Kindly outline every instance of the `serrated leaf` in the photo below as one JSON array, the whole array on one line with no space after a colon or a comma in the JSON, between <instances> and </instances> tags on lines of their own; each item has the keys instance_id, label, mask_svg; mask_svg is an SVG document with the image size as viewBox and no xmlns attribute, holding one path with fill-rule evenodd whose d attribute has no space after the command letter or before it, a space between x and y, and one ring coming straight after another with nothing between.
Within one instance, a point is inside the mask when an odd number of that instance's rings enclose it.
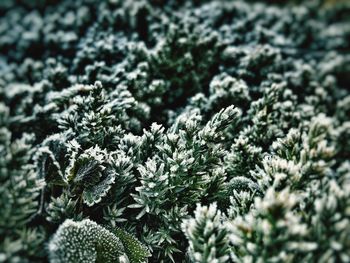
<instances>
[{"instance_id":1,"label":"serrated leaf","mask_svg":"<svg viewBox=\"0 0 350 263\"><path fill-rule=\"evenodd\" d=\"M109 172L106 178L97 184L93 186L84 189L83 194L83 200L88 206L92 206L95 204L99 203L102 199L102 197L106 196L111 187L115 180L115 175L113 172Z\"/></svg>"},{"instance_id":2,"label":"serrated leaf","mask_svg":"<svg viewBox=\"0 0 350 263\"><path fill-rule=\"evenodd\" d=\"M100 177L101 177L101 168L99 164L96 160L87 159L83 159L83 160L78 161L76 174L73 180L74 183L78 184L89 185L93 185L98 182Z\"/></svg>"}]
</instances>

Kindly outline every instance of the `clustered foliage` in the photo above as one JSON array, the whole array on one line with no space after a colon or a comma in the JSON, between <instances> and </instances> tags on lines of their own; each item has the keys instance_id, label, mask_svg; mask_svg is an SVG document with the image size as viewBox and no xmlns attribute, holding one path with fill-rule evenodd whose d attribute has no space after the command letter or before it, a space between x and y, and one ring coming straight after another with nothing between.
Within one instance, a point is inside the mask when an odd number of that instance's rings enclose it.
<instances>
[{"instance_id":1,"label":"clustered foliage","mask_svg":"<svg viewBox=\"0 0 350 263\"><path fill-rule=\"evenodd\" d=\"M98 262L140 263L145 262L196 262L201 263L242 262L350 262L350 2L312 0L300 5L292 2L274 1L274 5L254 1L116 0L7 0L0 3L0 262L18 263L41 262L61 263Z\"/></svg>"},{"instance_id":2,"label":"clustered foliage","mask_svg":"<svg viewBox=\"0 0 350 263\"><path fill-rule=\"evenodd\" d=\"M58 229L49 245L50 257L50 262L58 263L71 262L90 262L113 263L117 262L124 263L126 262L137 263L143 262L149 256L149 252L134 237L117 228L113 233L95 223L89 219L85 219L79 222L75 222L69 219L67 219Z\"/></svg>"}]
</instances>

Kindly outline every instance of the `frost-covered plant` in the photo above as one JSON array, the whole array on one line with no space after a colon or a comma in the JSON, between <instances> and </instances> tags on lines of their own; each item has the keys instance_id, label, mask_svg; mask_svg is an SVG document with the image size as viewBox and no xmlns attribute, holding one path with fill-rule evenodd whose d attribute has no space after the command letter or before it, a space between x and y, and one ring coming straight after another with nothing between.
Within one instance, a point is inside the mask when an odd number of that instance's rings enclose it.
<instances>
[{"instance_id":1,"label":"frost-covered plant","mask_svg":"<svg viewBox=\"0 0 350 263\"><path fill-rule=\"evenodd\" d=\"M228 236L226 228L223 225L221 221L222 219L221 212L217 210L217 205L214 203L208 207L204 206L204 207L197 206L195 213L195 218L189 219L185 221L182 227L189 242L189 254L193 262L219 262L227 262L229 259L229 253Z\"/></svg>"},{"instance_id":2,"label":"frost-covered plant","mask_svg":"<svg viewBox=\"0 0 350 263\"><path fill-rule=\"evenodd\" d=\"M109 231L98 225L94 222L87 219L80 222L75 222L68 219L62 224L60 226L55 234L49 244L49 252L50 262L60 263L61 262L122 262L126 256L124 253L124 249L123 245L119 239Z\"/></svg>"},{"instance_id":3,"label":"frost-covered plant","mask_svg":"<svg viewBox=\"0 0 350 263\"><path fill-rule=\"evenodd\" d=\"M0 262L164 262L349 262L350 254L349 227L350 87L350 5L348 1L312 0L308 1L150 0L5 0L0 2Z\"/></svg>"},{"instance_id":4,"label":"frost-covered plant","mask_svg":"<svg viewBox=\"0 0 350 263\"><path fill-rule=\"evenodd\" d=\"M61 262L115 262L122 263L126 262L135 263L140 263L145 262L149 254L148 250L137 240L134 237L120 229L110 231L88 219L78 222L67 219L59 228L48 245L50 262L60 263Z\"/></svg>"}]
</instances>

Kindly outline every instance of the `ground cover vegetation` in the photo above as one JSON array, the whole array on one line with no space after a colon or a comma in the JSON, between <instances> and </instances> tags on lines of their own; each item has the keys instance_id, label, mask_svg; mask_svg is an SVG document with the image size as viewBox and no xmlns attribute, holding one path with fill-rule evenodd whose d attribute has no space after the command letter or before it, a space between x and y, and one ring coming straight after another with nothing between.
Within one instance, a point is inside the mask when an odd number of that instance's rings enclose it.
<instances>
[{"instance_id":1,"label":"ground cover vegetation","mask_svg":"<svg viewBox=\"0 0 350 263\"><path fill-rule=\"evenodd\" d=\"M49 262L53 263L108 262L132 263L151 262L350 262L350 1L273 1L95 0L60 1L50 0L7 0L0 3L0 262Z\"/></svg>"}]
</instances>

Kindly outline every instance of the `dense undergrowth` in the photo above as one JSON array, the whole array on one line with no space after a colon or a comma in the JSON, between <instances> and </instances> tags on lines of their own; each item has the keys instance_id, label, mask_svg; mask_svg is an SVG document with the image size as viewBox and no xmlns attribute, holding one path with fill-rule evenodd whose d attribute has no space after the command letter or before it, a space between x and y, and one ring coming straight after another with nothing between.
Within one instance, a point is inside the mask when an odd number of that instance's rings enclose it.
<instances>
[{"instance_id":1,"label":"dense undergrowth","mask_svg":"<svg viewBox=\"0 0 350 263\"><path fill-rule=\"evenodd\" d=\"M252 1L111 0L19 1L6 0L0 6L0 262L157 262L350 262L350 3L346 1L306 1L301 5L276 0L274 5Z\"/></svg>"}]
</instances>

